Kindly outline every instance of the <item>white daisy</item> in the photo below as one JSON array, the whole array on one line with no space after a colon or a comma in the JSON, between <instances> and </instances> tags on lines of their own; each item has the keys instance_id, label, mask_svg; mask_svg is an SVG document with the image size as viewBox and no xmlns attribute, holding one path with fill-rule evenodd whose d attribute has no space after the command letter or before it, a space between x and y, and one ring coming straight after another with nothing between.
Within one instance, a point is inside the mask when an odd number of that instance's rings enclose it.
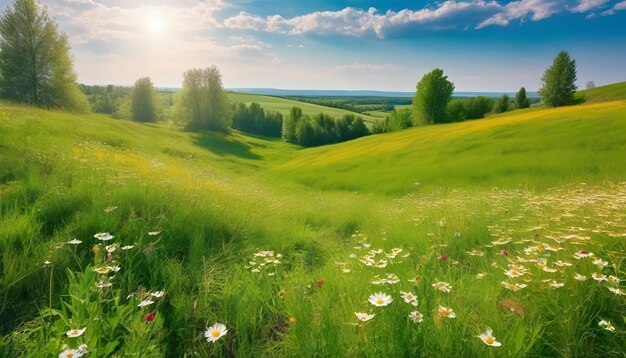
<instances>
[{"instance_id":1,"label":"white daisy","mask_svg":"<svg viewBox=\"0 0 626 358\"><path fill-rule=\"evenodd\" d=\"M154 303L154 301L148 300L145 300L141 301L138 305L138 307L144 307L150 305Z\"/></svg>"},{"instance_id":2,"label":"white daisy","mask_svg":"<svg viewBox=\"0 0 626 358\"><path fill-rule=\"evenodd\" d=\"M79 337L80 336L85 332L86 328L87 327L80 329L72 329L66 332L66 335L71 338Z\"/></svg>"},{"instance_id":3,"label":"white daisy","mask_svg":"<svg viewBox=\"0 0 626 358\"><path fill-rule=\"evenodd\" d=\"M226 334L228 331L225 325L221 323L216 323L210 327L205 331L204 335L207 339L207 342L213 342L213 343Z\"/></svg>"},{"instance_id":4,"label":"white daisy","mask_svg":"<svg viewBox=\"0 0 626 358\"><path fill-rule=\"evenodd\" d=\"M442 306L440 306L438 310L438 315L443 318L456 318L456 316L452 309Z\"/></svg>"},{"instance_id":5,"label":"white daisy","mask_svg":"<svg viewBox=\"0 0 626 358\"><path fill-rule=\"evenodd\" d=\"M108 233L104 232L105 233L98 233L94 235L94 237L102 241L106 241L110 240L114 238L114 236L113 236Z\"/></svg>"},{"instance_id":6,"label":"white daisy","mask_svg":"<svg viewBox=\"0 0 626 358\"><path fill-rule=\"evenodd\" d=\"M375 314L371 314L360 312L355 312L356 317L361 321L365 322L370 320L375 317Z\"/></svg>"},{"instance_id":7,"label":"white daisy","mask_svg":"<svg viewBox=\"0 0 626 358\"><path fill-rule=\"evenodd\" d=\"M483 333L478 336L477 337L481 339L486 345L494 347L498 347L501 346L501 343L496 341L496 339L493 335L493 332L491 328L487 328L486 332Z\"/></svg>"},{"instance_id":8,"label":"white daisy","mask_svg":"<svg viewBox=\"0 0 626 358\"><path fill-rule=\"evenodd\" d=\"M373 294L369 296L369 301L372 305L380 307L385 306L386 306L392 302L393 302L393 298L391 296L381 292L378 293L374 294Z\"/></svg>"},{"instance_id":9,"label":"white daisy","mask_svg":"<svg viewBox=\"0 0 626 358\"><path fill-rule=\"evenodd\" d=\"M82 241L74 238L74 239L71 240L67 242L68 244L77 245L81 243L82 243Z\"/></svg>"},{"instance_id":10,"label":"white daisy","mask_svg":"<svg viewBox=\"0 0 626 358\"><path fill-rule=\"evenodd\" d=\"M410 319L413 323L421 323L423 320L423 314L418 311L413 311L408 315Z\"/></svg>"},{"instance_id":11,"label":"white daisy","mask_svg":"<svg viewBox=\"0 0 626 358\"><path fill-rule=\"evenodd\" d=\"M611 323L610 321L602 320L597 324L601 327L609 331L614 331L615 329L615 328Z\"/></svg>"}]
</instances>

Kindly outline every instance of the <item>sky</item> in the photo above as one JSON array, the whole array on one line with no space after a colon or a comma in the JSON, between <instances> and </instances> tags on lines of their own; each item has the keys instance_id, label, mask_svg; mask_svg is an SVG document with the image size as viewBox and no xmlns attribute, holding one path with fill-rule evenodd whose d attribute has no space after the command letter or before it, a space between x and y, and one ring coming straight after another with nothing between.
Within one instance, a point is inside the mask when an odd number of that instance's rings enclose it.
<instances>
[{"instance_id":1,"label":"sky","mask_svg":"<svg viewBox=\"0 0 626 358\"><path fill-rule=\"evenodd\" d=\"M315 0L294 1L280 0L154 0L40 0L70 39L76 72L80 83L130 85L140 77L149 76L157 87L180 87L184 70L215 65L220 71L226 88L257 88L413 91L420 77L434 68L441 68L459 91L517 91L522 85L531 92L539 89L541 75L560 50L566 50L577 62L578 86L583 89L587 81L602 85L626 80L626 0L452 0L433 2L420 0L406 1L355 0L349 1ZM13 1L0 0L0 8L6 9Z\"/></svg>"}]
</instances>

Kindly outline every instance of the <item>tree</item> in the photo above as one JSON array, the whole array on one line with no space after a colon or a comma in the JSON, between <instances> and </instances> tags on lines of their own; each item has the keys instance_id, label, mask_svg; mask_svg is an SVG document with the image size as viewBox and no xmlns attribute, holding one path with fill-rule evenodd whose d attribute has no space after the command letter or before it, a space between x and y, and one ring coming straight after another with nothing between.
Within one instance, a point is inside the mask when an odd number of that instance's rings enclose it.
<instances>
[{"instance_id":1,"label":"tree","mask_svg":"<svg viewBox=\"0 0 626 358\"><path fill-rule=\"evenodd\" d=\"M303 116L301 107L292 107L289 114L283 122L283 136L286 141L293 143L297 143L298 139L297 138L296 129L299 122Z\"/></svg>"},{"instance_id":2,"label":"tree","mask_svg":"<svg viewBox=\"0 0 626 358\"><path fill-rule=\"evenodd\" d=\"M591 89L596 87L595 82L593 81L587 81L586 84L586 89Z\"/></svg>"},{"instance_id":3,"label":"tree","mask_svg":"<svg viewBox=\"0 0 626 358\"><path fill-rule=\"evenodd\" d=\"M577 88L575 83L577 79L576 70L576 65L575 60L570 58L569 54L565 51L561 51L557 55L554 60L552 65L545 71L542 80L542 87L539 91L541 99L547 105L554 107L566 105L572 102L574 97L574 93Z\"/></svg>"},{"instance_id":4,"label":"tree","mask_svg":"<svg viewBox=\"0 0 626 358\"><path fill-rule=\"evenodd\" d=\"M446 108L449 101L454 90L454 84L448 80L448 77L443 75L443 70L436 68L429 73L423 76L416 86L416 93L413 100L413 109L414 123L428 124L439 123L446 120Z\"/></svg>"},{"instance_id":5,"label":"tree","mask_svg":"<svg viewBox=\"0 0 626 358\"><path fill-rule=\"evenodd\" d=\"M528 108L530 105L529 99L527 97L526 91L524 87L521 87L519 91L516 94L516 107L519 109Z\"/></svg>"},{"instance_id":6,"label":"tree","mask_svg":"<svg viewBox=\"0 0 626 358\"><path fill-rule=\"evenodd\" d=\"M505 112L509 110L509 97L507 94L503 94L496 102L493 107L492 113L501 113Z\"/></svg>"},{"instance_id":7,"label":"tree","mask_svg":"<svg viewBox=\"0 0 626 358\"><path fill-rule=\"evenodd\" d=\"M59 30L55 21L48 16L46 8L40 5L33 0L17 0L8 8L0 19L0 94L5 98L48 108L61 108L73 111L84 112L89 110L89 105L85 96L77 85L67 36Z\"/></svg>"},{"instance_id":8,"label":"tree","mask_svg":"<svg viewBox=\"0 0 626 358\"><path fill-rule=\"evenodd\" d=\"M178 111L188 122L187 129L192 130L208 130L226 132L231 123L230 107L227 96L224 92L221 76L217 67L213 66L205 69L190 69L184 73L183 86L180 103L183 109Z\"/></svg>"},{"instance_id":9,"label":"tree","mask_svg":"<svg viewBox=\"0 0 626 358\"><path fill-rule=\"evenodd\" d=\"M155 97L157 96L156 91L149 77L144 77L136 81L132 93L132 119L137 121L146 122L152 122L156 121L156 116L157 108Z\"/></svg>"}]
</instances>

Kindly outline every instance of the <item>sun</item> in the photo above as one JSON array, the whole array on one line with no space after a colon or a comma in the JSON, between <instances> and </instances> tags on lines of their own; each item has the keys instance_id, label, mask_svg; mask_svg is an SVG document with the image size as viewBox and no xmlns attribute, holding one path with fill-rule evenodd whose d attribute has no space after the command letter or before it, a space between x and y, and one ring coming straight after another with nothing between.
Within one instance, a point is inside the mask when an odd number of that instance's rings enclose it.
<instances>
[{"instance_id":1,"label":"sun","mask_svg":"<svg viewBox=\"0 0 626 358\"><path fill-rule=\"evenodd\" d=\"M160 33L164 31L165 27L165 22L163 18L159 16L152 16L148 21L148 29L153 33Z\"/></svg>"}]
</instances>

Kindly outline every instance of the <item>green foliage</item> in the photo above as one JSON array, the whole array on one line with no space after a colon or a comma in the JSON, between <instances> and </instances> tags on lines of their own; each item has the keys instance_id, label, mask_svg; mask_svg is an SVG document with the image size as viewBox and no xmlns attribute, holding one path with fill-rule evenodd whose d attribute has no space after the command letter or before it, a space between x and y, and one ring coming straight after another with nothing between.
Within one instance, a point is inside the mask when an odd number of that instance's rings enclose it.
<instances>
[{"instance_id":1,"label":"green foliage","mask_svg":"<svg viewBox=\"0 0 626 358\"><path fill-rule=\"evenodd\" d=\"M181 107L179 113L187 122L187 129L192 131L207 130L223 132L227 132L232 120L230 109L229 101L224 91L221 76L217 67L213 66L205 69L190 69L183 74L184 79L182 91L178 105Z\"/></svg>"},{"instance_id":2,"label":"green foliage","mask_svg":"<svg viewBox=\"0 0 626 358\"><path fill-rule=\"evenodd\" d=\"M118 110L123 100L130 95L131 89L127 87L123 87L110 85L106 86L93 86L81 85L81 89L86 95L93 111L99 113L107 114L111 115Z\"/></svg>"},{"instance_id":3,"label":"green foliage","mask_svg":"<svg viewBox=\"0 0 626 358\"><path fill-rule=\"evenodd\" d=\"M482 118L494 108L495 101L492 99L487 97L479 96L477 97L459 99L454 99L450 101L447 107L447 118L449 122L457 122L472 119L477 119Z\"/></svg>"},{"instance_id":4,"label":"green foliage","mask_svg":"<svg viewBox=\"0 0 626 358\"><path fill-rule=\"evenodd\" d=\"M380 120L376 121L372 127L372 133L379 133L390 132L394 131L401 130L412 127L413 123L412 112L410 108L404 108L402 109L396 109L392 111L388 117L384 120Z\"/></svg>"},{"instance_id":5,"label":"green foliage","mask_svg":"<svg viewBox=\"0 0 626 358\"><path fill-rule=\"evenodd\" d=\"M500 113L507 112L509 109L510 98L507 94L503 94L495 103L492 110L493 113Z\"/></svg>"},{"instance_id":6,"label":"green foliage","mask_svg":"<svg viewBox=\"0 0 626 358\"><path fill-rule=\"evenodd\" d=\"M591 89L587 89L577 92L575 96L576 100L588 102L595 102L610 101L615 100L626 99L626 82L620 82L613 84L597 87Z\"/></svg>"},{"instance_id":7,"label":"green foliage","mask_svg":"<svg viewBox=\"0 0 626 358\"><path fill-rule=\"evenodd\" d=\"M530 107L530 102L528 98L527 97L526 91L524 87L521 87L519 91L516 94L515 100L516 108L521 109L522 109Z\"/></svg>"},{"instance_id":8,"label":"green foliage","mask_svg":"<svg viewBox=\"0 0 626 358\"><path fill-rule=\"evenodd\" d=\"M236 104L233 112L232 123L232 127L241 131L265 136L281 138L283 126L283 117L281 113L271 111L265 112L258 103L252 102L248 108L244 103Z\"/></svg>"},{"instance_id":9,"label":"green foliage","mask_svg":"<svg viewBox=\"0 0 626 358\"><path fill-rule=\"evenodd\" d=\"M0 20L0 93L4 98L41 107L52 108L60 108L76 112L89 112L89 105L86 98L77 85L70 52L70 46L66 35L59 30L56 23L47 15L47 8L39 5L35 0L16 0L5 12Z\"/></svg>"},{"instance_id":10,"label":"green foliage","mask_svg":"<svg viewBox=\"0 0 626 358\"><path fill-rule=\"evenodd\" d=\"M575 83L577 79L576 70L576 64L575 60L570 58L569 54L565 51L561 51L556 56L551 66L547 68L542 77L542 86L539 91L539 94L542 102L547 105L553 107L563 106L572 103L576 89L577 88Z\"/></svg>"},{"instance_id":11,"label":"green foliage","mask_svg":"<svg viewBox=\"0 0 626 358\"><path fill-rule=\"evenodd\" d=\"M417 83L416 89L416 93L413 100L413 124L431 124L446 122L446 108L449 101L454 90L454 84L448 80L448 77L443 75L443 70L437 68L423 76L421 80Z\"/></svg>"},{"instance_id":12,"label":"green foliage","mask_svg":"<svg viewBox=\"0 0 626 358\"><path fill-rule=\"evenodd\" d=\"M141 122L155 122L157 115L157 96L156 91L149 77L145 77L139 79L136 81L132 90L131 108L132 112L132 119Z\"/></svg>"},{"instance_id":13,"label":"green foliage","mask_svg":"<svg viewBox=\"0 0 626 358\"><path fill-rule=\"evenodd\" d=\"M347 114L337 120L334 119L327 114L321 113L311 117L302 114L302 110L295 106L291 111L291 115L285 120L283 128L283 136L287 141L307 147L318 146L346 141L369 135L370 131L366 126L363 119L352 114Z\"/></svg>"}]
</instances>

